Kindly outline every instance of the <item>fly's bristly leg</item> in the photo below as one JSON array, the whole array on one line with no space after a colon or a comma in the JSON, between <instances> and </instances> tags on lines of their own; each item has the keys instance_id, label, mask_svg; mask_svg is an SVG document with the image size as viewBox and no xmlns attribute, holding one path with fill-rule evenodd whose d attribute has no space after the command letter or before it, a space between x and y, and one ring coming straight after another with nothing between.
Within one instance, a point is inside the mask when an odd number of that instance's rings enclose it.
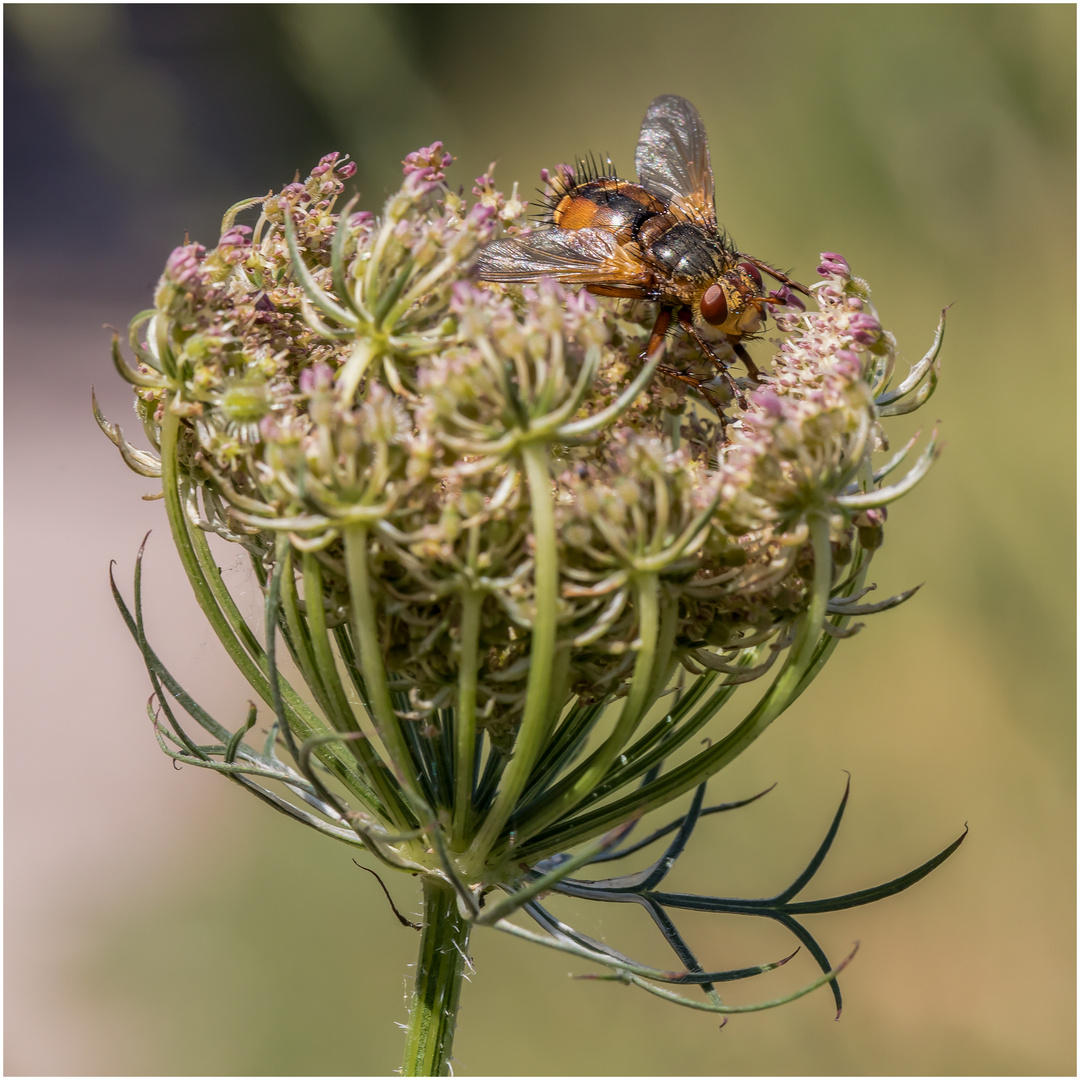
<instances>
[{"instance_id":1,"label":"fly's bristly leg","mask_svg":"<svg viewBox=\"0 0 1080 1080\"><path fill-rule=\"evenodd\" d=\"M760 270L768 274L776 280L801 293L808 296L812 294L809 289L786 274L760 259L742 254L740 256L750 262Z\"/></svg>"},{"instance_id":2,"label":"fly's bristly leg","mask_svg":"<svg viewBox=\"0 0 1080 1080\"><path fill-rule=\"evenodd\" d=\"M723 403L715 393L706 386L704 380L668 365L660 364L656 369L659 374L692 387L716 413L720 425L722 441L726 441L726 428L729 421L723 410ZM672 306L660 306L647 346L638 358L644 363L657 350L670 330L674 311ZM705 355L711 359L725 376L741 406L745 407L745 399L722 363L694 332L693 337ZM678 321L685 327L682 311Z\"/></svg>"},{"instance_id":3,"label":"fly's bristly leg","mask_svg":"<svg viewBox=\"0 0 1080 1080\"><path fill-rule=\"evenodd\" d=\"M658 349L669 330L673 311L670 306L662 305L659 310L647 345L640 358L644 363Z\"/></svg>"},{"instance_id":4,"label":"fly's bristly leg","mask_svg":"<svg viewBox=\"0 0 1080 1080\"><path fill-rule=\"evenodd\" d=\"M734 353L744 365L747 371L749 378L755 383L760 383L760 371L741 342L733 341L732 346Z\"/></svg>"},{"instance_id":5,"label":"fly's bristly leg","mask_svg":"<svg viewBox=\"0 0 1080 1080\"><path fill-rule=\"evenodd\" d=\"M693 324L692 317L688 309L684 308L679 311L679 321L681 326L695 342L704 355L714 362L719 372L727 382L739 407L745 409L748 405L747 399L728 370L726 365L715 353L709 345L700 335Z\"/></svg>"},{"instance_id":6,"label":"fly's bristly leg","mask_svg":"<svg viewBox=\"0 0 1080 1080\"><path fill-rule=\"evenodd\" d=\"M722 410L722 403L716 395L704 384L702 380L694 376L665 365L658 365L657 372L670 378L684 383L690 386L702 396L717 414L722 425L726 424L727 420Z\"/></svg>"}]
</instances>

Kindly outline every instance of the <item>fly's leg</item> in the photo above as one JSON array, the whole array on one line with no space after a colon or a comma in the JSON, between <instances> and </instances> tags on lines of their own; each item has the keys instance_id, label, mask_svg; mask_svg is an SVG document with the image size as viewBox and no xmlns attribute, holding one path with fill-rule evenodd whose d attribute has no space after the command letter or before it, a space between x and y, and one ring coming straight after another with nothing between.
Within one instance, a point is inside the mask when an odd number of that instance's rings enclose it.
<instances>
[{"instance_id":1,"label":"fly's leg","mask_svg":"<svg viewBox=\"0 0 1080 1080\"><path fill-rule=\"evenodd\" d=\"M658 350L670 327L672 312L672 308L667 306L661 306L659 310L647 345L640 357L641 362L645 362Z\"/></svg>"},{"instance_id":2,"label":"fly's leg","mask_svg":"<svg viewBox=\"0 0 1080 1080\"><path fill-rule=\"evenodd\" d=\"M732 342L732 348L736 355L745 366L751 380L756 383L760 383L760 372L743 345L739 342Z\"/></svg>"},{"instance_id":3,"label":"fly's leg","mask_svg":"<svg viewBox=\"0 0 1080 1080\"><path fill-rule=\"evenodd\" d=\"M714 410L720 419L722 425L726 423L726 418L722 411L722 403L717 396L696 377L685 373L677 369L663 365L659 365L657 371L670 378L687 384L700 394Z\"/></svg>"},{"instance_id":4,"label":"fly's leg","mask_svg":"<svg viewBox=\"0 0 1080 1080\"><path fill-rule=\"evenodd\" d=\"M740 253L740 257L750 262L760 270L768 274L776 280L808 296L810 295L810 290L784 273L776 269L763 261L753 257L744 255Z\"/></svg>"},{"instance_id":5,"label":"fly's leg","mask_svg":"<svg viewBox=\"0 0 1080 1080\"><path fill-rule=\"evenodd\" d=\"M658 365L657 371L665 376L687 384L695 389L716 412L722 425L727 422L722 410L722 404L713 392L703 385L701 380L667 365ZM662 306L659 311L647 346L640 358L644 363L659 347L670 328L673 311L672 307Z\"/></svg>"},{"instance_id":6,"label":"fly's leg","mask_svg":"<svg viewBox=\"0 0 1080 1080\"><path fill-rule=\"evenodd\" d=\"M748 405L747 399L727 369L726 365L713 351L700 335L694 327L691 314L688 309L684 308L679 311L679 323L701 350L703 354L714 362L720 373L729 385L736 401L741 408L746 409ZM753 366L752 361L748 370ZM754 368L755 374L758 369Z\"/></svg>"}]
</instances>

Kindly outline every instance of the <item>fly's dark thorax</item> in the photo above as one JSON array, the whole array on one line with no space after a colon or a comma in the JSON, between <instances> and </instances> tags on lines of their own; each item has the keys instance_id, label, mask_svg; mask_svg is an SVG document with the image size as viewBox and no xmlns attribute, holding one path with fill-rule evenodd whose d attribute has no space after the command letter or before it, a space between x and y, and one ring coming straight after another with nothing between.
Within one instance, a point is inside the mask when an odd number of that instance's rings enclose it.
<instances>
[{"instance_id":1,"label":"fly's dark thorax","mask_svg":"<svg viewBox=\"0 0 1080 1080\"><path fill-rule=\"evenodd\" d=\"M732 253L717 236L697 225L669 213L655 216L643 223L637 238L647 263L654 268L658 277L671 282L674 294L687 302L732 267L734 260Z\"/></svg>"}]
</instances>

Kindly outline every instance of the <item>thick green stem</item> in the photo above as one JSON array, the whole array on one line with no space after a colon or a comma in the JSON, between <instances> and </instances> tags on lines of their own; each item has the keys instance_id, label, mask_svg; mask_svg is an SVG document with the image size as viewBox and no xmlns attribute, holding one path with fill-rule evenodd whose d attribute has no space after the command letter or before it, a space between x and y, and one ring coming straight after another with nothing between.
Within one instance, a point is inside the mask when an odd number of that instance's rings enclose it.
<instances>
[{"instance_id":1,"label":"thick green stem","mask_svg":"<svg viewBox=\"0 0 1080 1080\"><path fill-rule=\"evenodd\" d=\"M463 976L469 962L467 951L471 926L460 914L453 888L433 877L425 877L423 884L423 912L422 935L407 1032L407 1040L402 1072L406 1076L450 1076L450 1062Z\"/></svg>"}]
</instances>

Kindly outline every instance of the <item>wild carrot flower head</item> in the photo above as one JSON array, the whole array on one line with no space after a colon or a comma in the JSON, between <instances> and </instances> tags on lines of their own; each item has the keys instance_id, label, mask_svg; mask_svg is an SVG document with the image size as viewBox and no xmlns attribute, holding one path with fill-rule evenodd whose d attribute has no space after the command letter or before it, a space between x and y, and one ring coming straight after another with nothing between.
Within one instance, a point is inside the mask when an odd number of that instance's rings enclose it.
<instances>
[{"instance_id":1,"label":"wild carrot flower head","mask_svg":"<svg viewBox=\"0 0 1080 1080\"><path fill-rule=\"evenodd\" d=\"M170 254L151 309L132 321L133 366L113 350L157 453L135 450L112 424L100 422L134 469L161 477L172 531L192 583L216 632L274 718L271 739L260 749L244 740L256 717L235 731L211 718L173 681L144 640L138 615L128 615L155 682L155 728L167 753L228 774L283 811L394 866L451 882L469 919L526 934L504 917L521 906L549 932L541 940L606 964L630 981L695 982L706 987L708 1007L723 1010L711 984L732 973L706 973L670 929L685 976L652 972L553 920L536 901L541 889L590 890L567 876L574 868L617 855L629 822L685 793L699 790L668 854L669 867L701 812L703 783L746 747L804 689L853 618L901 601L861 604L870 556L881 545L885 505L912 487L934 460L934 440L901 482L886 483L911 447L880 464L885 417L918 406L934 388L940 339L895 390L889 390L897 348L842 256L824 254L809 308L780 289L772 360L724 425L638 357L648 333L642 315L549 281L519 290L477 283L468 273L477 249L497 231L522 228L525 205L479 176L469 200L445 186L450 157L438 141L404 158L404 182L378 217L337 202L354 166L329 153L304 181L229 209L215 247L189 243ZM208 532L245 548L266 597L268 636L261 642L233 604L205 540ZM703 750L695 737L745 682L770 678L737 721ZM284 643L315 704L297 693L277 670ZM198 745L178 723L176 702L218 741ZM620 887L661 906L657 873ZM494 887L508 899L480 907ZM586 841L585 854L559 854Z\"/></svg>"}]
</instances>

